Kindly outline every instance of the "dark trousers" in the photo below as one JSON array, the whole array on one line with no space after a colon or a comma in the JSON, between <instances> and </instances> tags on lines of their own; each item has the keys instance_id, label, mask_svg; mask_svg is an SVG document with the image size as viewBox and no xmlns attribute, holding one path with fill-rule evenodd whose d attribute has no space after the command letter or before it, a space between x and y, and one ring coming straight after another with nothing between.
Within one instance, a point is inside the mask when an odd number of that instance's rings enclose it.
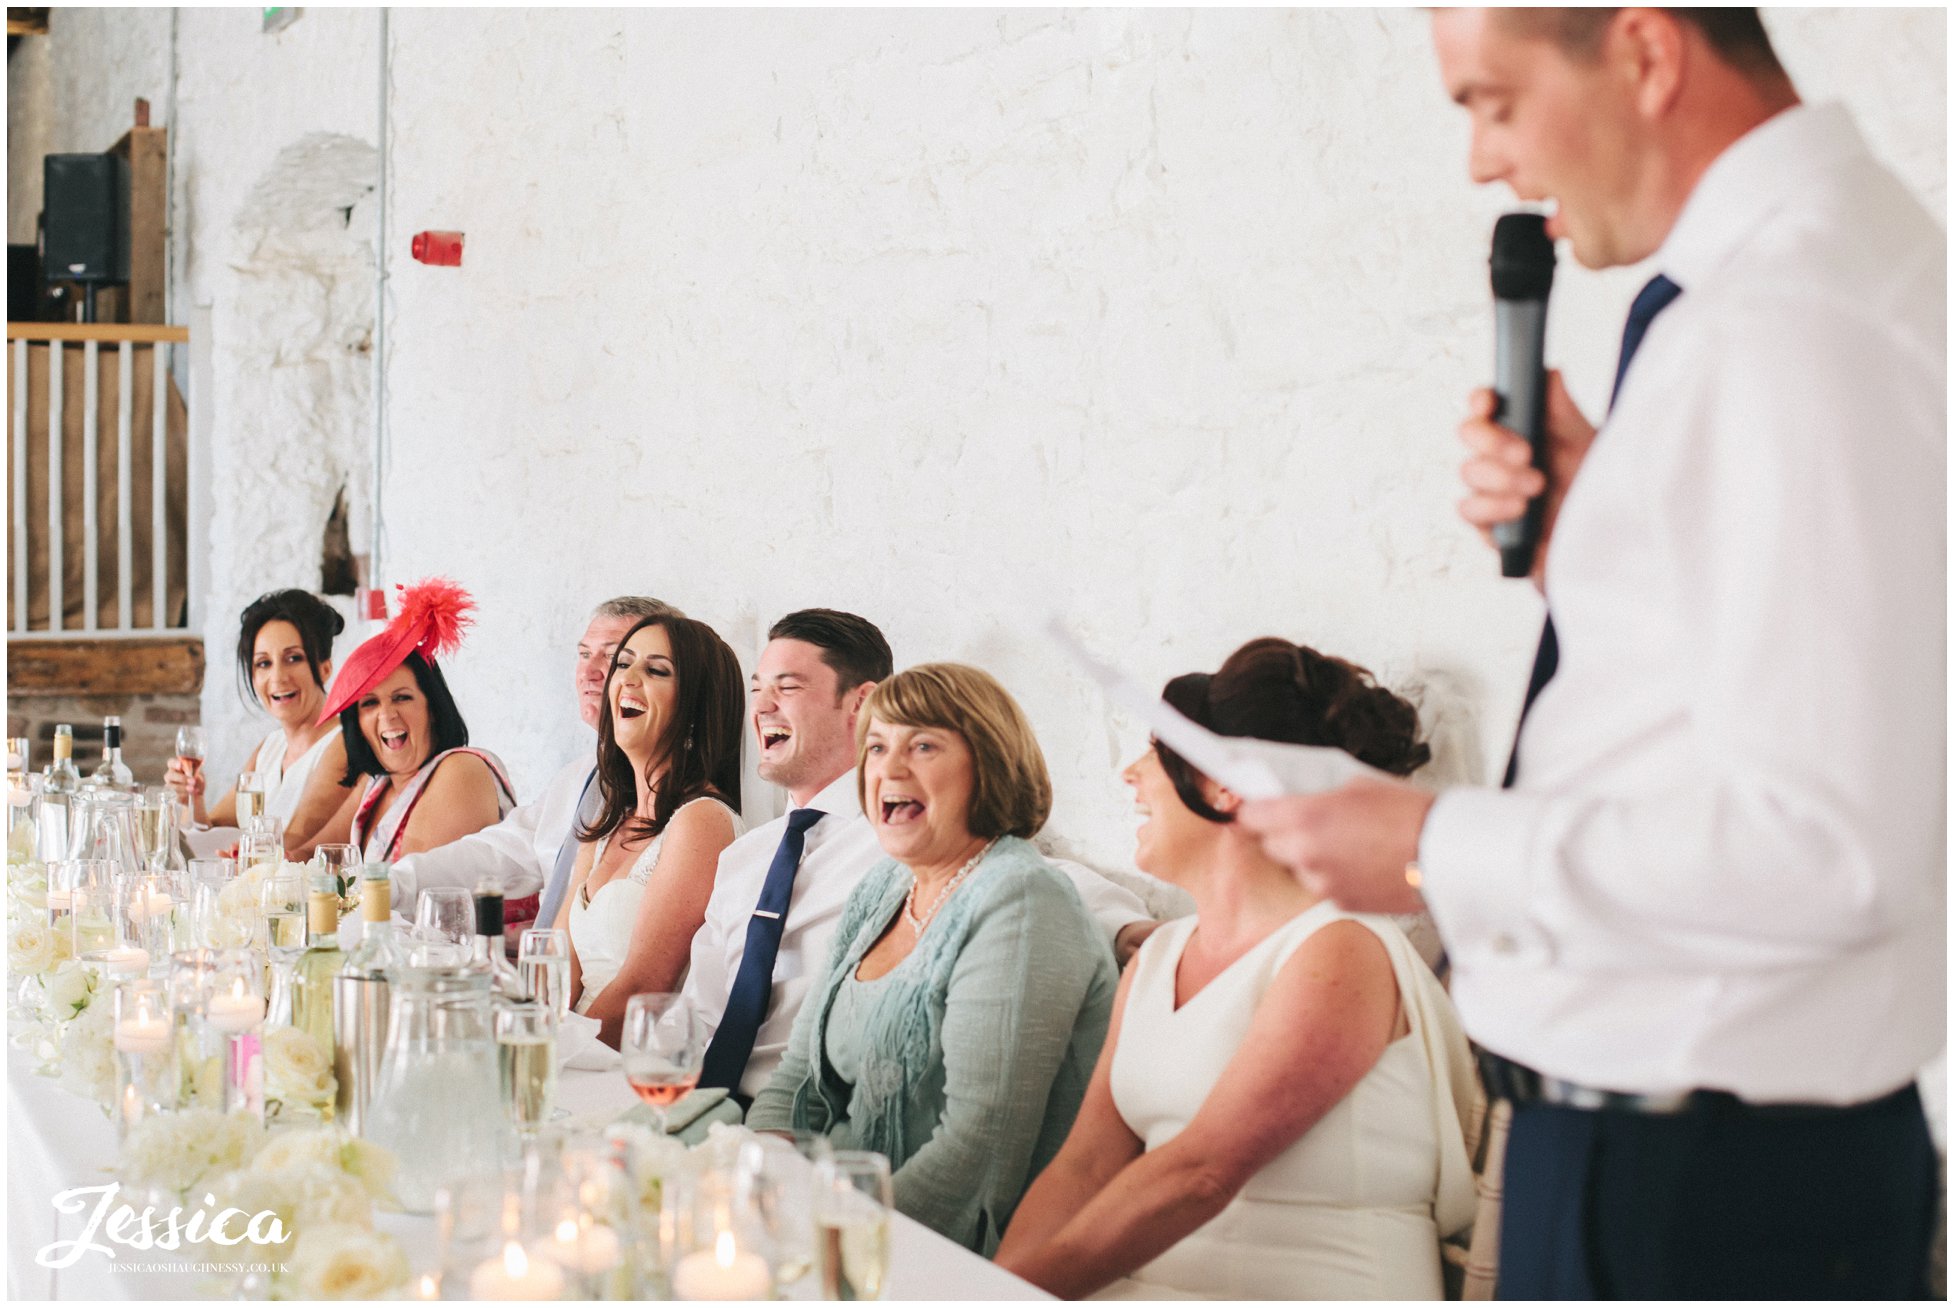
<instances>
[{"instance_id":1,"label":"dark trousers","mask_svg":"<svg viewBox=\"0 0 1954 1308\"><path fill-rule=\"evenodd\" d=\"M1917 1092L1911 1088L1868 1105L1805 1117L1727 1103L1671 1117L1531 1104L1514 1114L1505 1166L1498 1295L1501 1299L1688 1298L1822 1299L1923 1297L1936 1206L1938 1165Z\"/></svg>"}]
</instances>

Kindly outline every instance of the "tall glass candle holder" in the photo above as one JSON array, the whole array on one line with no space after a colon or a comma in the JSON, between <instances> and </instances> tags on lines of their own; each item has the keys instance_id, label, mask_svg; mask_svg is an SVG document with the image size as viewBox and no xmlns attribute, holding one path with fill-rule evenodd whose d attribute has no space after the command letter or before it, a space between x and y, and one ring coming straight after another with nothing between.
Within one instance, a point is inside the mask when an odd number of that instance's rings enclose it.
<instances>
[{"instance_id":1,"label":"tall glass candle holder","mask_svg":"<svg viewBox=\"0 0 1954 1308\"><path fill-rule=\"evenodd\" d=\"M691 1177L684 1189L690 1218L688 1231L681 1237L681 1251L671 1270L670 1283L672 1298L695 1301L741 1301L775 1298L775 1278L764 1226L751 1202L751 1194L731 1171L710 1168Z\"/></svg>"},{"instance_id":2,"label":"tall glass candle holder","mask_svg":"<svg viewBox=\"0 0 1954 1308\"><path fill-rule=\"evenodd\" d=\"M106 948L115 943L110 937L111 915L113 909L111 868L108 863L97 860L59 860L49 865L46 901L50 930L59 937L86 948ZM78 909L76 892L93 892L98 896L90 906L97 916L90 919L88 935L77 936L74 919Z\"/></svg>"},{"instance_id":3,"label":"tall glass candle holder","mask_svg":"<svg viewBox=\"0 0 1954 1308\"><path fill-rule=\"evenodd\" d=\"M261 1054L261 1034L266 1011L263 964L253 950L241 948L213 950L214 966L208 996L204 1006L204 1027L208 1041L217 1048L221 1059L222 1107L227 1112L246 1112L262 1120L265 1111Z\"/></svg>"},{"instance_id":4,"label":"tall glass candle holder","mask_svg":"<svg viewBox=\"0 0 1954 1308\"><path fill-rule=\"evenodd\" d=\"M172 879L165 875L144 875L120 879L120 937L146 953L153 973L160 978L167 974L168 960L172 951L176 901Z\"/></svg>"},{"instance_id":5,"label":"tall glass candle holder","mask_svg":"<svg viewBox=\"0 0 1954 1308\"><path fill-rule=\"evenodd\" d=\"M169 958L168 988L180 1073L179 1106L222 1108L223 1050L208 1028L207 1014L217 963L216 951L203 948L176 951Z\"/></svg>"},{"instance_id":6,"label":"tall glass candle holder","mask_svg":"<svg viewBox=\"0 0 1954 1308\"><path fill-rule=\"evenodd\" d=\"M484 1301L553 1300L563 1298L571 1288L565 1269L551 1255L551 1238L538 1205L536 1191L514 1170L453 1179L437 1188L434 1199L440 1284L445 1298Z\"/></svg>"},{"instance_id":7,"label":"tall glass candle holder","mask_svg":"<svg viewBox=\"0 0 1954 1308\"><path fill-rule=\"evenodd\" d=\"M112 1000L112 1037L117 1069L115 1110L120 1138L125 1138L131 1129L150 1114L172 1111L177 1106L178 1066L166 984L146 978L129 978L116 983Z\"/></svg>"}]
</instances>

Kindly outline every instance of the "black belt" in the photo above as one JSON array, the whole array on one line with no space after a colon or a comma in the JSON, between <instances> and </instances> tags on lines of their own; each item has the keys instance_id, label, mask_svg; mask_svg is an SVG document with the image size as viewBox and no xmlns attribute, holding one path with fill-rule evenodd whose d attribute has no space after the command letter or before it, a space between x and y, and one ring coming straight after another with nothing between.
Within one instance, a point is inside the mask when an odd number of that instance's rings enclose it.
<instances>
[{"instance_id":1,"label":"black belt","mask_svg":"<svg viewBox=\"0 0 1954 1308\"><path fill-rule=\"evenodd\" d=\"M1912 1082L1876 1099L1849 1105L1794 1103L1752 1104L1727 1091L1698 1089L1662 1094L1645 1094L1599 1089L1551 1077L1483 1048L1476 1050L1482 1082L1490 1099L1508 1101L1517 1108L1545 1104L1591 1111L1607 1111L1651 1115L1668 1115L1737 1110L1760 1118L1792 1120L1817 1119L1886 1106L1915 1094Z\"/></svg>"}]
</instances>

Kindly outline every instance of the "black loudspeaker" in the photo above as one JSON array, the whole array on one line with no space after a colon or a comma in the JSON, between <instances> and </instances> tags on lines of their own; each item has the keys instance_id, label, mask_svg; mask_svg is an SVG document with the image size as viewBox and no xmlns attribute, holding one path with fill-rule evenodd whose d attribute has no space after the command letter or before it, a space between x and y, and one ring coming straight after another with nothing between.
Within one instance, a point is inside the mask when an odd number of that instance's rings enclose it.
<instances>
[{"instance_id":1,"label":"black loudspeaker","mask_svg":"<svg viewBox=\"0 0 1954 1308\"><path fill-rule=\"evenodd\" d=\"M44 157L44 200L42 273L49 281L66 280L95 285L122 283L128 280L129 244L126 218L127 186L123 162L108 154L51 154Z\"/></svg>"}]
</instances>

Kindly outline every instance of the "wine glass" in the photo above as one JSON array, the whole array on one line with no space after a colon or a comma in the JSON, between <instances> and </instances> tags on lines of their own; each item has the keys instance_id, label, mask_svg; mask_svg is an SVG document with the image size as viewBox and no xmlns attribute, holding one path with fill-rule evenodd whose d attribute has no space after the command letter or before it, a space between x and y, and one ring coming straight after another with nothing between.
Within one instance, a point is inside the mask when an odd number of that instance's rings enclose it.
<instances>
[{"instance_id":1,"label":"wine glass","mask_svg":"<svg viewBox=\"0 0 1954 1308\"><path fill-rule=\"evenodd\" d=\"M839 1150L831 1156L817 1160L814 1167L814 1214L816 1260L820 1275L820 1296L830 1300L873 1300L886 1294L889 1259L889 1213L894 1204L888 1158L878 1153Z\"/></svg>"},{"instance_id":2,"label":"wine glass","mask_svg":"<svg viewBox=\"0 0 1954 1308\"><path fill-rule=\"evenodd\" d=\"M321 873L332 877L335 894L340 898L342 911L350 911L357 907L359 896L359 869L362 864L362 856L359 846L347 843L326 843L315 846L312 862Z\"/></svg>"},{"instance_id":3,"label":"wine glass","mask_svg":"<svg viewBox=\"0 0 1954 1308\"><path fill-rule=\"evenodd\" d=\"M634 1093L649 1107L657 1132L665 1132L667 1109L695 1086L701 1072L705 1050L703 1025L691 1002L679 993L645 993L632 996L627 1003L619 1047L627 1080Z\"/></svg>"},{"instance_id":4,"label":"wine glass","mask_svg":"<svg viewBox=\"0 0 1954 1308\"><path fill-rule=\"evenodd\" d=\"M560 1023L568 1011L570 947L567 930L536 928L524 931L519 939L518 972L533 999L551 1011L556 1021Z\"/></svg>"},{"instance_id":5,"label":"wine glass","mask_svg":"<svg viewBox=\"0 0 1954 1308\"><path fill-rule=\"evenodd\" d=\"M464 961L471 951L474 934L474 909L472 894L461 887L426 888L419 893L414 934L423 947L415 953L430 955L423 964L417 958L417 965L439 966Z\"/></svg>"},{"instance_id":6,"label":"wine glass","mask_svg":"<svg viewBox=\"0 0 1954 1308\"><path fill-rule=\"evenodd\" d=\"M304 949L306 926L306 885L303 875L279 873L266 877L260 889L260 905L268 926L270 952L274 958L288 960L296 957Z\"/></svg>"}]
</instances>

